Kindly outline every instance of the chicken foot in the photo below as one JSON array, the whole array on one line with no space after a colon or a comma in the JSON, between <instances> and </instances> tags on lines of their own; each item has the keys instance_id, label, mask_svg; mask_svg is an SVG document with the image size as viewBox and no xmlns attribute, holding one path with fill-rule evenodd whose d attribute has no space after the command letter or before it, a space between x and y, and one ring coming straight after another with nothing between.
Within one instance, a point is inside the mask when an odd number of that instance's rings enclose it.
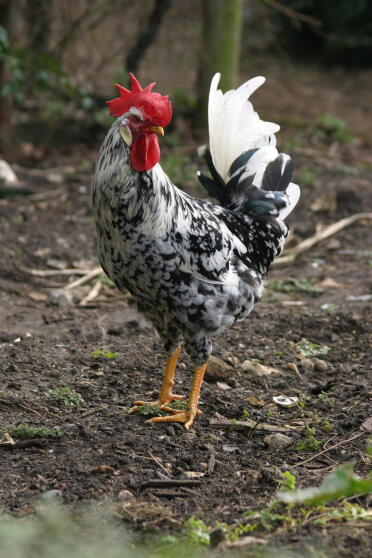
<instances>
[{"instance_id":1,"label":"chicken foot","mask_svg":"<svg viewBox=\"0 0 372 558\"><path fill-rule=\"evenodd\" d=\"M163 382L159 395L159 399L156 401L145 402L147 401L135 401L134 406L128 411L128 415L139 411L143 405L150 405L159 406L161 410L168 411L174 411L165 405L175 400L181 400L185 396L173 394L172 390L174 383L174 378L176 366L178 360L182 349L178 346L173 353L169 356L167 360Z\"/></svg>"},{"instance_id":2,"label":"chicken foot","mask_svg":"<svg viewBox=\"0 0 372 558\"><path fill-rule=\"evenodd\" d=\"M194 373L193 380L187 403L187 408L185 411L181 411L167 407L162 409L172 413L170 416L161 416L153 418L147 421L148 423L169 422L176 422L183 423L186 430L187 430L191 427L196 416L202 413L197 407L201 387L207 365L206 363L196 369Z\"/></svg>"}]
</instances>

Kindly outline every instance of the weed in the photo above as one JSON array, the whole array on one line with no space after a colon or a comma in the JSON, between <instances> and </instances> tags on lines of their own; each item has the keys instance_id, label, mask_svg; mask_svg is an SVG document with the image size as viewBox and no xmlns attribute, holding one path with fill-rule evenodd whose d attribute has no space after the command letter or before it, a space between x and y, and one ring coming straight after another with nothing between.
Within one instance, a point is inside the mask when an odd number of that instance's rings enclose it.
<instances>
[{"instance_id":1,"label":"weed","mask_svg":"<svg viewBox=\"0 0 372 558\"><path fill-rule=\"evenodd\" d=\"M323 419L321 420L320 429L324 432L329 432L333 430L334 426L330 423L328 419Z\"/></svg>"},{"instance_id":2,"label":"weed","mask_svg":"<svg viewBox=\"0 0 372 558\"><path fill-rule=\"evenodd\" d=\"M79 404L83 400L80 394L76 392L71 388L67 386L61 386L51 389L49 392L49 397L55 401L62 403L66 406L74 406Z\"/></svg>"},{"instance_id":3,"label":"weed","mask_svg":"<svg viewBox=\"0 0 372 558\"><path fill-rule=\"evenodd\" d=\"M25 440L39 438L58 438L62 436L63 432L59 430L46 428L47 427L35 427L25 424L20 424L10 428L6 431L13 437L20 440Z\"/></svg>"},{"instance_id":4,"label":"weed","mask_svg":"<svg viewBox=\"0 0 372 558\"><path fill-rule=\"evenodd\" d=\"M345 121L332 115L326 114L318 116L314 125L310 131L312 136L327 144L331 144L334 142L345 144L349 143L354 137L350 132Z\"/></svg>"},{"instance_id":5,"label":"weed","mask_svg":"<svg viewBox=\"0 0 372 558\"><path fill-rule=\"evenodd\" d=\"M314 487L303 489L299 489L293 492L281 492L277 495L281 500L287 503L319 505L333 499L342 498L348 498L355 495L362 494L372 494L372 474L367 478L361 478L353 473L353 463L347 463L337 467L335 471L328 475L323 481L319 487Z\"/></svg>"},{"instance_id":6,"label":"weed","mask_svg":"<svg viewBox=\"0 0 372 558\"><path fill-rule=\"evenodd\" d=\"M109 359L115 359L117 356L117 354L112 352L101 349L94 350L91 354L92 357L101 357Z\"/></svg>"},{"instance_id":7,"label":"weed","mask_svg":"<svg viewBox=\"0 0 372 558\"><path fill-rule=\"evenodd\" d=\"M295 448L297 452L301 452L309 450L312 451L317 451L321 445L321 441L315 437L315 427L306 427L306 437L301 439L296 445Z\"/></svg>"},{"instance_id":8,"label":"weed","mask_svg":"<svg viewBox=\"0 0 372 558\"><path fill-rule=\"evenodd\" d=\"M303 337L297 344L297 348L303 356L308 357L316 357L322 355L327 355L330 350L331 350L329 346L323 345L319 345L314 343L310 341Z\"/></svg>"},{"instance_id":9,"label":"weed","mask_svg":"<svg viewBox=\"0 0 372 558\"><path fill-rule=\"evenodd\" d=\"M210 528L201 520L195 518L195 517L191 517L182 524L182 530L183 534L188 541L193 543L200 544L209 544L209 534Z\"/></svg>"},{"instance_id":10,"label":"weed","mask_svg":"<svg viewBox=\"0 0 372 558\"><path fill-rule=\"evenodd\" d=\"M296 489L296 476L294 475L289 471L284 471L283 473L282 471L281 489L282 489L286 491L292 491Z\"/></svg>"},{"instance_id":11,"label":"weed","mask_svg":"<svg viewBox=\"0 0 372 558\"><path fill-rule=\"evenodd\" d=\"M298 279L293 277L289 277L285 279L273 279L268 282L268 287L271 291L282 293L299 292L303 292L319 294L323 292L323 289L320 288L313 285L313 280L308 278L302 279Z\"/></svg>"},{"instance_id":12,"label":"weed","mask_svg":"<svg viewBox=\"0 0 372 558\"><path fill-rule=\"evenodd\" d=\"M243 420L251 418L250 417L250 412L246 409L244 408L242 411L241 415L241 419Z\"/></svg>"}]
</instances>

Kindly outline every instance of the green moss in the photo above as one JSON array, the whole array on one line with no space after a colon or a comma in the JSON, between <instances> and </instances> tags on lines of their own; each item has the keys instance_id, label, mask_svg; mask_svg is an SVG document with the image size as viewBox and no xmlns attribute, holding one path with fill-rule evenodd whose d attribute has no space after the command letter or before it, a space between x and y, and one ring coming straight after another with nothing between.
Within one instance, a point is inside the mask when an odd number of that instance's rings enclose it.
<instances>
[{"instance_id":1,"label":"green moss","mask_svg":"<svg viewBox=\"0 0 372 558\"><path fill-rule=\"evenodd\" d=\"M58 438L62 436L63 432L55 429L51 429L44 427L36 427L25 424L20 424L11 428L6 431L13 437L20 440L25 440L39 438Z\"/></svg>"}]
</instances>

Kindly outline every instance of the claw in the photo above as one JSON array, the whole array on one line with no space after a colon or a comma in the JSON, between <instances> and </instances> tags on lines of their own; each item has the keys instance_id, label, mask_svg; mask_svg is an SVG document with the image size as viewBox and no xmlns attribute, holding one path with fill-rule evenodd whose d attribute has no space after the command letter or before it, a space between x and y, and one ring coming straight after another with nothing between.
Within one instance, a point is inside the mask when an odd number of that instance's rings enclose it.
<instances>
[{"instance_id":1,"label":"claw","mask_svg":"<svg viewBox=\"0 0 372 558\"><path fill-rule=\"evenodd\" d=\"M184 411L180 412L179 410L171 409L172 408L164 409L161 410L168 410L173 414L169 416L159 417L155 417L146 421L147 423L170 422L176 422L183 423L186 430L188 430L192 425L194 420L197 415L201 414L201 411L198 409L194 411Z\"/></svg>"},{"instance_id":2,"label":"claw","mask_svg":"<svg viewBox=\"0 0 372 558\"><path fill-rule=\"evenodd\" d=\"M127 414L132 414L140 411L141 407L144 405L159 406L160 409L168 412L174 412L178 413L179 411L166 406L170 403L175 400L180 400L184 399L184 395L169 394L165 401L160 400L154 401L145 401L139 400L134 402L134 407L130 408Z\"/></svg>"}]
</instances>

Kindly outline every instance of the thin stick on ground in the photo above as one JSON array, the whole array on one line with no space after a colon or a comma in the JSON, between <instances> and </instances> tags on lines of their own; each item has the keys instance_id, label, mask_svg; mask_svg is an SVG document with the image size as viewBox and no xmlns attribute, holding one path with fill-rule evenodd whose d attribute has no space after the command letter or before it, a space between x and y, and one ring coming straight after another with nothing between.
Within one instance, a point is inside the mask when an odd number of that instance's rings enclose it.
<instances>
[{"instance_id":1,"label":"thin stick on ground","mask_svg":"<svg viewBox=\"0 0 372 558\"><path fill-rule=\"evenodd\" d=\"M300 255L310 250L314 245L334 235L343 229L357 221L365 219L370 220L372 219L372 213L359 213L340 220L330 225L321 231L316 233L316 234L300 243L289 252L287 256L278 259L273 262L272 266L283 266L291 263Z\"/></svg>"},{"instance_id":2,"label":"thin stick on ground","mask_svg":"<svg viewBox=\"0 0 372 558\"><path fill-rule=\"evenodd\" d=\"M98 279L95 283L94 285L87 295L80 301L79 306L85 306L90 302L94 300L99 294L102 288L102 282Z\"/></svg>"},{"instance_id":3,"label":"thin stick on ground","mask_svg":"<svg viewBox=\"0 0 372 558\"><path fill-rule=\"evenodd\" d=\"M70 290L82 285L83 284L87 282L88 282L101 274L103 274L103 270L100 266L95 268L87 273L82 277L68 284L65 288L66 290Z\"/></svg>"},{"instance_id":4,"label":"thin stick on ground","mask_svg":"<svg viewBox=\"0 0 372 558\"><path fill-rule=\"evenodd\" d=\"M61 275L85 275L90 272L86 269L74 268L68 268L70 269L66 269L56 270L58 269L48 270L28 269L27 271L32 275L41 277L45 277L52 276L50 277Z\"/></svg>"},{"instance_id":5,"label":"thin stick on ground","mask_svg":"<svg viewBox=\"0 0 372 558\"><path fill-rule=\"evenodd\" d=\"M364 434L366 434L366 432L359 432L359 433L347 439L341 441L329 447L314 455L303 461L293 465L293 467L297 467L305 464L334 449L339 446L352 441L358 438Z\"/></svg>"}]
</instances>

